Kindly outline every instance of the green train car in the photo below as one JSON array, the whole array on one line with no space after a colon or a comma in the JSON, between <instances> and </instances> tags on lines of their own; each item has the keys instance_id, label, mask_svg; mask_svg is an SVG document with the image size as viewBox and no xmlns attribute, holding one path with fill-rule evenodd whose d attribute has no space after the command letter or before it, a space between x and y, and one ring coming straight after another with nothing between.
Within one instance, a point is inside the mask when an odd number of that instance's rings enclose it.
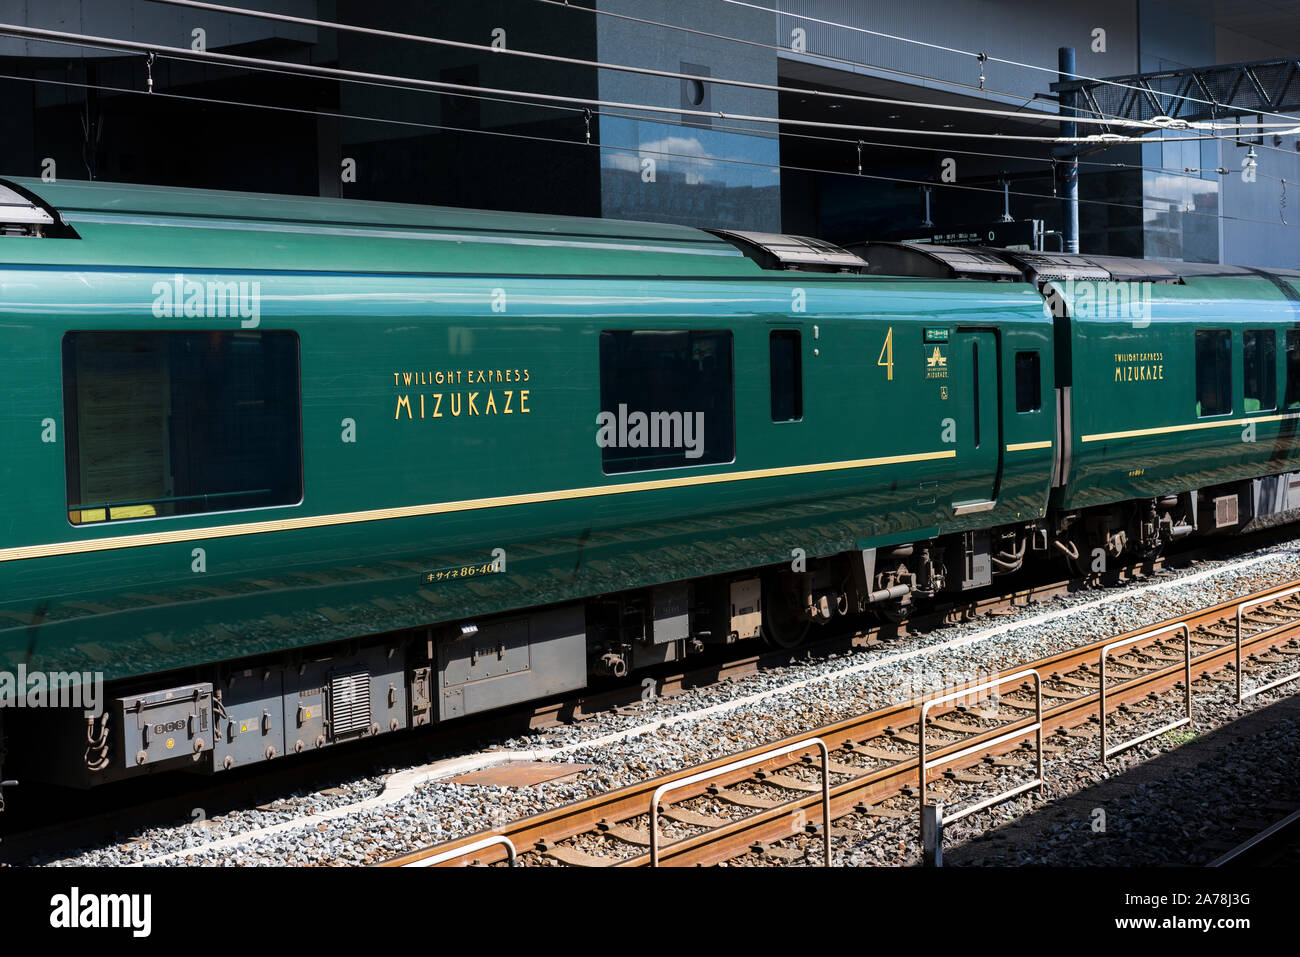
<instances>
[{"instance_id":1,"label":"green train car","mask_svg":"<svg viewBox=\"0 0 1300 957\"><path fill-rule=\"evenodd\" d=\"M1299 274L1013 252L870 244L846 250L795 237L621 222L103 184L0 182L0 435L7 453L0 463L0 730L7 748L4 775L84 786L167 769L216 772L578 689L592 679L682 659L711 645L761 637L787 648L835 617L871 611L896 620L926 602L983 587L1035 560L1068 560L1081 569L1132 550L1151 554L1173 539L1289 518L1300 502L1293 433L1300 406Z\"/></svg>"}]
</instances>

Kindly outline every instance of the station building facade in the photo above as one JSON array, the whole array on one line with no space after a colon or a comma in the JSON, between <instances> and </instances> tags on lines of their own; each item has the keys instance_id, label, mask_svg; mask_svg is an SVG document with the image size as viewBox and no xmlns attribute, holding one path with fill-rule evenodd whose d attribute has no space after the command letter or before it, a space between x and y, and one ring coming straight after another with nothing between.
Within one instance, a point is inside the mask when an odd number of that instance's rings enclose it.
<instances>
[{"instance_id":1,"label":"station building facade","mask_svg":"<svg viewBox=\"0 0 1300 957\"><path fill-rule=\"evenodd\" d=\"M67 42L0 35L0 173L304 194L645 220L810 235L838 242L944 235L1009 220L1041 224L1049 248L1062 226L1060 179L1052 161L1058 48L1074 48L1077 74L1100 78L1300 55L1300 1L1098 0L1086 5L1050 5L1012 0L928 0L894 5L837 0L480 0L476 3L338 0L261 0L258 10L479 45L456 47L229 14L147 0L0 0L0 22L63 32ZM1080 239L1083 252L1263 266L1300 267L1300 143L1295 135L1260 128L1211 140L1180 132L1084 153L1080 166ZM287 64L282 70L196 61L175 51L195 48ZM157 46L156 56L97 45L95 37ZM591 63L625 64L679 75L667 77L602 68ZM307 73L311 67L350 71L349 79ZM549 61L512 56L501 49L548 53ZM422 89L391 83L388 76L429 81ZM1016 113L994 118L968 109L992 108ZM709 84L709 77L743 81L752 86ZM556 99L536 101L514 91L542 92Z\"/></svg>"}]
</instances>

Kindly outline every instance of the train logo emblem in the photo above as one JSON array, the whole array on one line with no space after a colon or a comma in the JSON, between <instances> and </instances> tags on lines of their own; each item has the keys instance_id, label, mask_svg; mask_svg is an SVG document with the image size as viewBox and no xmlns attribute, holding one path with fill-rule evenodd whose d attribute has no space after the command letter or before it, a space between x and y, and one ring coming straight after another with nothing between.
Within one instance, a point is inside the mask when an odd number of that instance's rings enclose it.
<instances>
[{"instance_id":1,"label":"train logo emblem","mask_svg":"<svg viewBox=\"0 0 1300 957\"><path fill-rule=\"evenodd\" d=\"M931 353L926 359L926 379L942 379L948 377L947 358L942 354L940 347L936 345Z\"/></svg>"}]
</instances>

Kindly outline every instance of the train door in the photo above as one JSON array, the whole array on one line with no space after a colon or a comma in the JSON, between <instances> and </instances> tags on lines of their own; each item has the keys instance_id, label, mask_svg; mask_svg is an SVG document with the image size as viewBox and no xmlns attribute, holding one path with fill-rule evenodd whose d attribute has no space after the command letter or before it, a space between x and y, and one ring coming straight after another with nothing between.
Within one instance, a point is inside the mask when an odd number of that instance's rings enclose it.
<instances>
[{"instance_id":1,"label":"train door","mask_svg":"<svg viewBox=\"0 0 1300 957\"><path fill-rule=\"evenodd\" d=\"M957 434L963 477L958 495L953 503L954 515L968 514L992 509L999 491L1002 463L1000 401L1001 389L997 334L992 331L973 331L959 330L954 337L953 349L957 367L965 370L960 387L965 392L958 407L968 409L972 419L963 426L958 422Z\"/></svg>"}]
</instances>

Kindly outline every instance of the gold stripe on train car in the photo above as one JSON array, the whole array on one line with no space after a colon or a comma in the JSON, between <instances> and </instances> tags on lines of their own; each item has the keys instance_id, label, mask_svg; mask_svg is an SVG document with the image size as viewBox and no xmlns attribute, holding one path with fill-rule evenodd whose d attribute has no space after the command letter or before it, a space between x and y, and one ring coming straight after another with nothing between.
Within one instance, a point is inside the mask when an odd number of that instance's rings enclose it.
<instances>
[{"instance_id":1,"label":"gold stripe on train car","mask_svg":"<svg viewBox=\"0 0 1300 957\"><path fill-rule=\"evenodd\" d=\"M1038 441L1008 444L1005 448L1007 452L1023 451L1050 448L1053 444L1051 440Z\"/></svg>"},{"instance_id":2,"label":"gold stripe on train car","mask_svg":"<svg viewBox=\"0 0 1300 957\"><path fill-rule=\"evenodd\" d=\"M1114 439L1147 436L1226 427L1243 426L1249 423L1258 423L1291 420L1300 418L1300 413L1287 413L1263 416L1252 416L1245 418L1143 429L1138 429L1086 435L1080 439L1083 443Z\"/></svg>"},{"instance_id":3,"label":"gold stripe on train car","mask_svg":"<svg viewBox=\"0 0 1300 957\"><path fill-rule=\"evenodd\" d=\"M558 490L448 502L271 520L234 525L166 531L0 549L0 562L36 558L287 531L523 505L713 484L956 458L956 449L931 452L723 473L685 476L612 485Z\"/></svg>"}]
</instances>

